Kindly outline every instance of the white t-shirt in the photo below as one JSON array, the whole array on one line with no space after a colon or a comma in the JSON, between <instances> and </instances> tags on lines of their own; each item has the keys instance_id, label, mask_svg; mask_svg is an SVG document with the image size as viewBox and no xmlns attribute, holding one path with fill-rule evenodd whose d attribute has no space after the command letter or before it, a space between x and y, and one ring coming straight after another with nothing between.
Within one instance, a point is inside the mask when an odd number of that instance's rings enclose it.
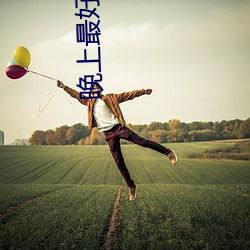
<instances>
[{"instance_id":1,"label":"white t-shirt","mask_svg":"<svg viewBox=\"0 0 250 250\"><path fill-rule=\"evenodd\" d=\"M103 100L100 99L102 98L96 98L93 108L93 114L97 124L98 129L101 133L101 131L106 131L112 129L115 125L119 124L119 122L117 118L115 116L110 110Z\"/></svg>"}]
</instances>

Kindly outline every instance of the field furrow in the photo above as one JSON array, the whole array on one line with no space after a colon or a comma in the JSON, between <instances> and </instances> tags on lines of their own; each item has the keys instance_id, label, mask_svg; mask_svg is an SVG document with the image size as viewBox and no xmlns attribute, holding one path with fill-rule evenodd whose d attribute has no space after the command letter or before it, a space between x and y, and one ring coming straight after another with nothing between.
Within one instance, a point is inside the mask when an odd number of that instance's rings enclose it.
<instances>
[{"instance_id":1,"label":"field furrow","mask_svg":"<svg viewBox=\"0 0 250 250\"><path fill-rule=\"evenodd\" d=\"M250 200L236 194L233 190L247 188L248 192L250 187L241 186L213 186L171 185L163 184L158 184L154 185L140 185L138 191L138 199L132 204L124 199L123 208L123 215L121 223L122 232L119 249L247 249L250 245L249 238L250 234L249 225L250 221L249 214Z\"/></svg>"},{"instance_id":2,"label":"field furrow","mask_svg":"<svg viewBox=\"0 0 250 250\"><path fill-rule=\"evenodd\" d=\"M117 186L101 186L75 186L69 189L63 189L52 192L42 196L26 206L19 207L15 213L4 224L0 224L0 245L1 249L14 248L24 249L45 248L50 247L56 249L62 248L71 249L75 247L79 248L83 246L90 248L98 248L102 245L103 239L103 233L106 228L106 224L109 218L110 212L116 197Z\"/></svg>"},{"instance_id":3,"label":"field furrow","mask_svg":"<svg viewBox=\"0 0 250 250\"><path fill-rule=\"evenodd\" d=\"M107 250L110 249L114 249L118 240L119 234L119 230L120 222L122 211L122 187L120 186L117 193L116 199L112 212L110 216L109 223L107 226L107 231L105 235L104 240L103 249Z\"/></svg>"}]
</instances>

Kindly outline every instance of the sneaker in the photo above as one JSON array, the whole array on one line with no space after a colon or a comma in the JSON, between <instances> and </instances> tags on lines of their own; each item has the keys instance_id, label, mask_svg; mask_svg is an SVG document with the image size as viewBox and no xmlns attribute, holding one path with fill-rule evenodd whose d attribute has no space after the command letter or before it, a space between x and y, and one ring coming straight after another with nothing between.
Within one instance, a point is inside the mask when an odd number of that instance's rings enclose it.
<instances>
[{"instance_id":1,"label":"sneaker","mask_svg":"<svg viewBox=\"0 0 250 250\"><path fill-rule=\"evenodd\" d=\"M136 185L133 187L129 187L129 200L132 201L136 198Z\"/></svg>"},{"instance_id":2,"label":"sneaker","mask_svg":"<svg viewBox=\"0 0 250 250\"><path fill-rule=\"evenodd\" d=\"M175 150L171 150L171 152L167 155L172 165L176 165L177 163L177 156L174 151Z\"/></svg>"}]
</instances>

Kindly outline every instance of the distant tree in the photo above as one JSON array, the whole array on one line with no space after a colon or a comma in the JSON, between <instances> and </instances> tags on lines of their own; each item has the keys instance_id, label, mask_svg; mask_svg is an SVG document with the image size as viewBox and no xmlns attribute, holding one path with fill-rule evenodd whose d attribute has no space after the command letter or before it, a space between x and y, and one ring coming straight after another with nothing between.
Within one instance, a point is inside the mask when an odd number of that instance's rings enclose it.
<instances>
[{"instance_id":1,"label":"distant tree","mask_svg":"<svg viewBox=\"0 0 250 250\"><path fill-rule=\"evenodd\" d=\"M233 128L235 128L235 124L236 120L233 120L227 121L224 120L220 122L220 128L219 139L225 139L223 140L229 139L233 139L237 138L237 134L235 129Z\"/></svg>"},{"instance_id":2,"label":"distant tree","mask_svg":"<svg viewBox=\"0 0 250 250\"><path fill-rule=\"evenodd\" d=\"M169 120L168 124L169 130L167 137L167 141L170 142L179 142L183 141L183 137L184 133L182 127L182 123L177 119L171 119L173 120Z\"/></svg>"},{"instance_id":3,"label":"distant tree","mask_svg":"<svg viewBox=\"0 0 250 250\"><path fill-rule=\"evenodd\" d=\"M182 124L180 120L178 119L171 119L173 120L169 120L168 125L170 131L173 130L181 130L182 128Z\"/></svg>"},{"instance_id":4,"label":"distant tree","mask_svg":"<svg viewBox=\"0 0 250 250\"><path fill-rule=\"evenodd\" d=\"M80 123L79 123L72 126L68 129L66 134L66 138L68 142L68 144L76 144L83 143L84 140L85 142L86 137L90 135L90 131L89 131L88 127ZM81 143L80 141L81 139Z\"/></svg>"},{"instance_id":5,"label":"distant tree","mask_svg":"<svg viewBox=\"0 0 250 250\"><path fill-rule=\"evenodd\" d=\"M218 139L220 139L221 127L219 122L217 121L216 121L213 126L213 131L215 132L217 140Z\"/></svg>"},{"instance_id":6,"label":"distant tree","mask_svg":"<svg viewBox=\"0 0 250 250\"><path fill-rule=\"evenodd\" d=\"M88 144L93 145L99 145L97 144L101 145L105 144L106 141L105 138L104 134L99 132L97 128L93 128L91 131L91 133L89 137L88 136L88 141L86 138L86 142L88 142Z\"/></svg>"},{"instance_id":7,"label":"distant tree","mask_svg":"<svg viewBox=\"0 0 250 250\"><path fill-rule=\"evenodd\" d=\"M46 133L45 131L37 130L36 131L35 130L29 139L29 143L32 145L44 145L46 144L45 137Z\"/></svg>"},{"instance_id":8,"label":"distant tree","mask_svg":"<svg viewBox=\"0 0 250 250\"><path fill-rule=\"evenodd\" d=\"M201 130L204 128L204 124L202 122L194 121L195 122L191 122L189 125L190 131Z\"/></svg>"},{"instance_id":9,"label":"distant tree","mask_svg":"<svg viewBox=\"0 0 250 250\"><path fill-rule=\"evenodd\" d=\"M90 136L86 137L86 139L84 141L85 145L90 145ZM81 140L78 142L83 143L83 141Z\"/></svg>"},{"instance_id":10,"label":"distant tree","mask_svg":"<svg viewBox=\"0 0 250 250\"><path fill-rule=\"evenodd\" d=\"M237 118L234 122L233 132L234 138L240 138L240 126L242 122L242 121L238 119Z\"/></svg>"},{"instance_id":11,"label":"distant tree","mask_svg":"<svg viewBox=\"0 0 250 250\"><path fill-rule=\"evenodd\" d=\"M146 139L151 139L149 133L147 126L148 125L145 125L143 131L142 129L139 133L140 136Z\"/></svg>"},{"instance_id":12,"label":"distant tree","mask_svg":"<svg viewBox=\"0 0 250 250\"><path fill-rule=\"evenodd\" d=\"M58 145L67 145L67 141L66 134L69 127L66 125L58 127L55 130L56 143Z\"/></svg>"},{"instance_id":13,"label":"distant tree","mask_svg":"<svg viewBox=\"0 0 250 250\"><path fill-rule=\"evenodd\" d=\"M74 144L75 144L76 138L75 140L76 135L75 131L73 127L71 127L67 130L66 134L66 138L68 142L69 145Z\"/></svg>"},{"instance_id":14,"label":"distant tree","mask_svg":"<svg viewBox=\"0 0 250 250\"><path fill-rule=\"evenodd\" d=\"M140 133L144 131L146 128L147 130L147 125L145 124L143 125L134 125L134 127L138 133Z\"/></svg>"},{"instance_id":15,"label":"distant tree","mask_svg":"<svg viewBox=\"0 0 250 250\"><path fill-rule=\"evenodd\" d=\"M57 140L56 135L54 130L49 129L49 131L48 129L45 133L45 137L46 145L55 145L57 144Z\"/></svg>"},{"instance_id":16,"label":"distant tree","mask_svg":"<svg viewBox=\"0 0 250 250\"><path fill-rule=\"evenodd\" d=\"M167 132L166 130L162 130L158 129L159 130L152 131L150 132L152 140L157 142L159 143L163 143L167 142Z\"/></svg>"},{"instance_id":17,"label":"distant tree","mask_svg":"<svg viewBox=\"0 0 250 250\"><path fill-rule=\"evenodd\" d=\"M147 128L149 131L162 130L168 130L168 127L167 123L155 122L151 122L148 126Z\"/></svg>"},{"instance_id":18,"label":"distant tree","mask_svg":"<svg viewBox=\"0 0 250 250\"><path fill-rule=\"evenodd\" d=\"M78 145L83 145L87 144L86 141L86 139L82 138L78 141Z\"/></svg>"},{"instance_id":19,"label":"distant tree","mask_svg":"<svg viewBox=\"0 0 250 250\"><path fill-rule=\"evenodd\" d=\"M81 138L85 138L90 135L90 131L88 127L89 126L83 125L85 124L77 123L79 124L75 124L73 127L76 133L76 141L80 140Z\"/></svg>"},{"instance_id":20,"label":"distant tree","mask_svg":"<svg viewBox=\"0 0 250 250\"><path fill-rule=\"evenodd\" d=\"M150 139L159 142L171 142L194 141L199 141L219 139L223 139L250 138L250 117L244 121L238 119L227 121L224 120L220 122L198 122L184 123L177 119L171 119L168 123L154 122L148 125L136 125L128 124L127 126L136 133L146 139ZM77 144L81 145L88 144L106 144L104 133L99 133L97 129L92 129L91 134L87 126L79 123L69 127L66 125L58 127L54 130L50 129L46 131L37 130L33 132L32 136L29 140L31 145L35 145ZM122 143L127 143L124 139Z\"/></svg>"},{"instance_id":21,"label":"distant tree","mask_svg":"<svg viewBox=\"0 0 250 250\"><path fill-rule=\"evenodd\" d=\"M246 119L248 120L242 122L240 125L239 131L240 135L240 138L250 138L250 118Z\"/></svg>"},{"instance_id":22,"label":"distant tree","mask_svg":"<svg viewBox=\"0 0 250 250\"><path fill-rule=\"evenodd\" d=\"M188 132L190 131L189 126L190 125L186 123L182 123L181 128L182 126L182 139L184 142L189 141Z\"/></svg>"},{"instance_id":23,"label":"distant tree","mask_svg":"<svg viewBox=\"0 0 250 250\"><path fill-rule=\"evenodd\" d=\"M216 134L213 130L209 129L205 129L201 130L193 130L188 133L190 140L191 141L207 141L216 139Z\"/></svg>"}]
</instances>

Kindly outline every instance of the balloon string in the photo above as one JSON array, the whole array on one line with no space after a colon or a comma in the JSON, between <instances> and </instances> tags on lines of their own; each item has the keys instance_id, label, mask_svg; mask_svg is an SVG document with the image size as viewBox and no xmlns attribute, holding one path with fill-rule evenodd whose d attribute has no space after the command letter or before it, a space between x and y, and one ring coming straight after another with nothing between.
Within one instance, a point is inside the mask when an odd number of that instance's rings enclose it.
<instances>
[{"instance_id":1,"label":"balloon string","mask_svg":"<svg viewBox=\"0 0 250 250\"><path fill-rule=\"evenodd\" d=\"M40 102L40 103L38 111L38 117L40 118L41 113L46 109L51 101L55 94L55 91L59 88L57 88L55 89L46 95L45 95L43 99L45 99ZM27 72L33 73L46 78L53 80L58 81L58 80L49 76L44 75L37 72L33 71L29 69L27 69ZM48 100L44 106L43 108L42 106L43 102L46 98L50 98ZM72 102L68 100L69 103L73 106L75 105Z\"/></svg>"},{"instance_id":2,"label":"balloon string","mask_svg":"<svg viewBox=\"0 0 250 250\"><path fill-rule=\"evenodd\" d=\"M68 101L71 105L75 107L75 106L69 99Z\"/></svg>"},{"instance_id":3,"label":"balloon string","mask_svg":"<svg viewBox=\"0 0 250 250\"><path fill-rule=\"evenodd\" d=\"M55 89L51 92L44 96L43 100L44 98L44 100L41 101L39 106L38 113L38 117L40 118L41 113L45 110L51 101L54 96L57 89L57 88ZM42 105L43 101L47 98L49 98L48 100L44 106L43 108Z\"/></svg>"},{"instance_id":4,"label":"balloon string","mask_svg":"<svg viewBox=\"0 0 250 250\"><path fill-rule=\"evenodd\" d=\"M28 72L36 74L47 78L53 80L57 81L57 79L44 75L37 72L33 71L29 69L27 69Z\"/></svg>"}]
</instances>

